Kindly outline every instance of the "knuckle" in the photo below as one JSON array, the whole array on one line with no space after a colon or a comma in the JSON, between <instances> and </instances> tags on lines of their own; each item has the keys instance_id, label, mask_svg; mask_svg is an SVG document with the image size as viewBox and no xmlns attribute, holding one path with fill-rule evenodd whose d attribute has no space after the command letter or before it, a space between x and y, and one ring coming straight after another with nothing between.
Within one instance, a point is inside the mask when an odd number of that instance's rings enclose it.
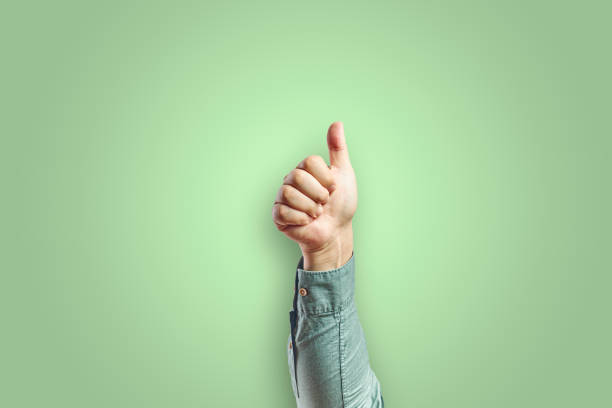
<instances>
[{"instance_id":1,"label":"knuckle","mask_svg":"<svg viewBox=\"0 0 612 408\"><path fill-rule=\"evenodd\" d=\"M278 205L277 214L278 212L279 219L285 219L287 216L288 210L287 212L287 207L286 207L282 205Z\"/></svg>"},{"instance_id":2,"label":"knuckle","mask_svg":"<svg viewBox=\"0 0 612 408\"><path fill-rule=\"evenodd\" d=\"M300 224L307 223L310 218L310 216L304 212L302 212L300 211L297 215L297 222L302 223Z\"/></svg>"},{"instance_id":3,"label":"knuckle","mask_svg":"<svg viewBox=\"0 0 612 408\"><path fill-rule=\"evenodd\" d=\"M294 169L292 173L293 174L292 177L293 182L297 184L302 184L304 181L304 175L303 170Z\"/></svg>"},{"instance_id":4,"label":"knuckle","mask_svg":"<svg viewBox=\"0 0 612 408\"><path fill-rule=\"evenodd\" d=\"M304 159L304 167L309 170L314 168L319 160L321 160L321 157L316 155L310 155Z\"/></svg>"},{"instance_id":5,"label":"knuckle","mask_svg":"<svg viewBox=\"0 0 612 408\"><path fill-rule=\"evenodd\" d=\"M281 188L280 196L282 200L287 201L291 198L292 194L292 189L291 187L287 185L283 185Z\"/></svg>"},{"instance_id":6,"label":"knuckle","mask_svg":"<svg viewBox=\"0 0 612 408\"><path fill-rule=\"evenodd\" d=\"M319 204L317 203L313 203L311 206L310 210L311 214L316 215L318 214Z\"/></svg>"},{"instance_id":7,"label":"knuckle","mask_svg":"<svg viewBox=\"0 0 612 408\"><path fill-rule=\"evenodd\" d=\"M294 169L286 175L283 179L283 183L286 184L291 184L293 181L295 174L295 169Z\"/></svg>"},{"instance_id":8,"label":"knuckle","mask_svg":"<svg viewBox=\"0 0 612 408\"><path fill-rule=\"evenodd\" d=\"M329 191L327 189L323 189L321 192L321 197L320 197L323 202L327 202L329 198Z\"/></svg>"},{"instance_id":9,"label":"knuckle","mask_svg":"<svg viewBox=\"0 0 612 408\"><path fill-rule=\"evenodd\" d=\"M277 203L275 203L272 209L272 211L273 219L276 220L280 218L280 205Z\"/></svg>"}]
</instances>

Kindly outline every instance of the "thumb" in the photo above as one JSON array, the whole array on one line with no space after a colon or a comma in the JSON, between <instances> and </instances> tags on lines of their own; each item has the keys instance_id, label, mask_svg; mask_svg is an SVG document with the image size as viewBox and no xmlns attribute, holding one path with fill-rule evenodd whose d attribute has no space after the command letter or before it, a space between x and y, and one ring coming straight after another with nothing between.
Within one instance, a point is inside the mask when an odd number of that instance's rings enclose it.
<instances>
[{"instance_id":1,"label":"thumb","mask_svg":"<svg viewBox=\"0 0 612 408\"><path fill-rule=\"evenodd\" d=\"M343 122L334 122L329 127L327 135L327 140L329 151L330 165L341 168L350 166L349 156L344 133Z\"/></svg>"}]
</instances>

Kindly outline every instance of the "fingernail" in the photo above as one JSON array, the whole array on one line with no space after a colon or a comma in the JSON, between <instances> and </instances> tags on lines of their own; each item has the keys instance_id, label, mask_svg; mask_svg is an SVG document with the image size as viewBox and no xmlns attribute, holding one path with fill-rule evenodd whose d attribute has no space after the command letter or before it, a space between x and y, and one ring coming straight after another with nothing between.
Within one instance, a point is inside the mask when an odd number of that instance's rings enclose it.
<instances>
[{"instance_id":1,"label":"fingernail","mask_svg":"<svg viewBox=\"0 0 612 408\"><path fill-rule=\"evenodd\" d=\"M331 192L335 191L336 187L336 186L337 185L333 184L329 187L329 191Z\"/></svg>"},{"instance_id":2,"label":"fingernail","mask_svg":"<svg viewBox=\"0 0 612 408\"><path fill-rule=\"evenodd\" d=\"M318 206L317 212L317 216L322 214L323 212L323 207L320 203Z\"/></svg>"}]
</instances>

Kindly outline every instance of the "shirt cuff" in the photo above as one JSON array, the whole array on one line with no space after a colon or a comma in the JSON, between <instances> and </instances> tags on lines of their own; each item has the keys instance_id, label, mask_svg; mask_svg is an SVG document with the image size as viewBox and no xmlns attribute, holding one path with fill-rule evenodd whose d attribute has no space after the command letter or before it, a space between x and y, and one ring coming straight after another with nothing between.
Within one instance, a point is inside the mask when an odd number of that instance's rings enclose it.
<instances>
[{"instance_id":1,"label":"shirt cuff","mask_svg":"<svg viewBox=\"0 0 612 408\"><path fill-rule=\"evenodd\" d=\"M303 269L303 256L299 261L296 273L297 306L298 312L313 315L333 312L341 310L349 304L353 300L354 294L354 278L355 274L354 257L354 250L349 260L343 265L335 269L324 271L308 271Z\"/></svg>"}]
</instances>

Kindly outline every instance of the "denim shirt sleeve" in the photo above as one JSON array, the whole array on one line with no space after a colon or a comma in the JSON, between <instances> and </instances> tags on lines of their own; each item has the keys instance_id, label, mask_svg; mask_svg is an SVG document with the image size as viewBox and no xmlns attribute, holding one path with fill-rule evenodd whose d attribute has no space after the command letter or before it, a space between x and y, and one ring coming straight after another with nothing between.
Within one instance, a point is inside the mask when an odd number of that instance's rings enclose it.
<instances>
[{"instance_id":1,"label":"denim shirt sleeve","mask_svg":"<svg viewBox=\"0 0 612 408\"><path fill-rule=\"evenodd\" d=\"M384 407L380 384L370 366L364 333L360 324L354 299L355 275L354 251L347 263L338 268L325 271L308 271L303 269L303 256L300 260L296 269L293 308L290 312L290 333L287 345L287 355L293 390L298 408L380 408Z\"/></svg>"}]
</instances>

